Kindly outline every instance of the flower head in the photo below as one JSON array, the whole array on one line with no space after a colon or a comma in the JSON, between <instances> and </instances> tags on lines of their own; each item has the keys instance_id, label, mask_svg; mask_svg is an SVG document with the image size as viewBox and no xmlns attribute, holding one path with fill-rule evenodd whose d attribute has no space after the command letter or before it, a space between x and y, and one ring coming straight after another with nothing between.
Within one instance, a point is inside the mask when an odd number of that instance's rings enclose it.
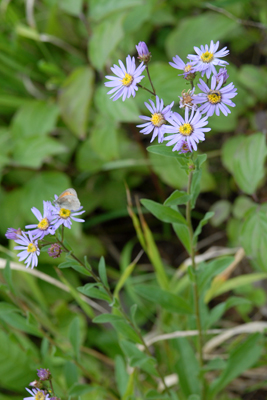
<instances>
[{"instance_id":1,"label":"flower head","mask_svg":"<svg viewBox=\"0 0 267 400\"><path fill-rule=\"evenodd\" d=\"M143 128L140 132L145 134L145 135L150 133L153 131L151 142L158 136L158 141L159 143L163 142L164 135L166 126L166 119L170 117L172 113L171 109L174 103L174 102L164 108L163 99L159 100L159 96L156 96L156 107L152 100L149 100L151 105L145 103L146 106L151 113L151 117L144 116L140 116L142 120L149 121L136 127Z\"/></svg>"},{"instance_id":2,"label":"flower head","mask_svg":"<svg viewBox=\"0 0 267 400\"><path fill-rule=\"evenodd\" d=\"M206 73L208 79L212 73L217 74L215 66L217 65L219 66L228 65L228 62L219 59L229 54L229 50L225 47L219 51L217 51L219 44L218 40L215 45L212 39L209 47L206 43L205 48L202 44L199 48L194 46L194 49L197 55L193 55L189 54L187 58L192 62L193 66L196 71L201 71L202 78Z\"/></svg>"},{"instance_id":3,"label":"flower head","mask_svg":"<svg viewBox=\"0 0 267 400\"><path fill-rule=\"evenodd\" d=\"M181 144L181 146L179 152L180 153L186 153L191 152L191 151L188 146L188 142L185 140L183 140Z\"/></svg>"},{"instance_id":4,"label":"flower head","mask_svg":"<svg viewBox=\"0 0 267 400\"><path fill-rule=\"evenodd\" d=\"M113 88L106 94L112 94L113 101L117 100L122 96L123 101L131 96L135 97L138 88L137 84L145 77L140 74L144 71L146 67L142 62L136 69L135 62L135 58L128 55L126 59L126 68L120 59L119 61L120 67L114 64L111 70L116 76L107 76L105 77L111 81L109 82L105 82L105 86Z\"/></svg>"},{"instance_id":5,"label":"flower head","mask_svg":"<svg viewBox=\"0 0 267 400\"><path fill-rule=\"evenodd\" d=\"M222 76L218 85L216 81L216 76L213 76L211 80L211 88L209 88L205 82L201 78L198 86L203 93L198 94L194 98L194 104L202 104L199 108L200 113L206 113L208 117L212 116L215 112L218 117L220 115L220 111L226 116L231 112L227 106L235 107L235 105L230 99L237 95L237 90L232 83L222 88L223 80Z\"/></svg>"},{"instance_id":6,"label":"flower head","mask_svg":"<svg viewBox=\"0 0 267 400\"><path fill-rule=\"evenodd\" d=\"M21 246L15 246L14 249L17 250L22 250L19 254L18 252L19 261L24 261L25 264L27 269L31 264L31 268L37 267L38 263L38 257L40 254L40 250L38 247L38 243L33 237L32 233L30 232L24 233L26 232L22 232L22 233L16 240L15 238L15 242L19 244Z\"/></svg>"},{"instance_id":7,"label":"flower head","mask_svg":"<svg viewBox=\"0 0 267 400\"><path fill-rule=\"evenodd\" d=\"M50 369L45 369L41 368L36 371L38 371L37 374L40 380L44 381L50 379L51 375L50 371L48 370Z\"/></svg>"},{"instance_id":8,"label":"flower head","mask_svg":"<svg viewBox=\"0 0 267 400\"><path fill-rule=\"evenodd\" d=\"M139 42L137 46L136 44L136 49L138 53L138 59L145 64L146 64L150 61L151 57L151 53L149 51L147 46L145 42Z\"/></svg>"},{"instance_id":9,"label":"flower head","mask_svg":"<svg viewBox=\"0 0 267 400\"><path fill-rule=\"evenodd\" d=\"M14 240L18 238L18 236L20 236L22 232L20 228L17 229L13 228L8 228L6 233L5 235L7 239L9 239Z\"/></svg>"},{"instance_id":10,"label":"flower head","mask_svg":"<svg viewBox=\"0 0 267 400\"><path fill-rule=\"evenodd\" d=\"M203 118L201 114L197 111L192 110L189 117L189 110L187 107L185 110L185 118L182 118L178 113L174 112L168 120L171 126L167 126L166 131L174 134L163 138L168 141L167 146L172 146L174 144L173 151L181 151L186 149L186 144L190 152L191 150L197 150L197 142L205 140L205 136L204 132L210 131L210 128L204 128L208 123L207 116Z\"/></svg>"},{"instance_id":11,"label":"flower head","mask_svg":"<svg viewBox=\"0 0 267 400\"><path fill-rule=\"evenodd\" d=\"M37 389L33 389L31 390L27 388L25 388L31 395L31 397L27 397L23 399L26 400L48 400L50 399L49 394L46 394L43 390Z\"/></svg>"},{"instance_id":12,"label":"flower head","mask_svg":"<svg viewBox=\"0 0 267 400\"><path fill-rule=\"evenodd\" d=\"M34 237L36 238L43 239L44 237L45 236L49 234L53 235L55 232L55 230L51 222L53 218L52 211L51 213L52 205L50 201L43 201L43 216L41 213L37 208L33 207L31 210L40 223L36 224L28 225L27 224L26 229L33 229L31 232Z\"/></svg>"},{"instance_id":13,"label":"flower head","mask_svg":"<svg viewBox=\"0 0 267 400\"><path fill-rule=\"evenodd\" d=\"M180 108L184 108L189 107L187 108L195 110L197 109L197 105L193 103L193 102L195 87L191 90L190 89L186 92L184 89L181 94L183 96L179 96L180 100L180 104L179 106Z\"/></svg>"},{"instance_id":14,"label":"flower head","mask_svg":"<svg viewBox=\"0 0 267 400\"><path fill-rule=\"evenodd\" d=\"M229 77L228 72L227 74L227 69L225 68L220 68L219 73L215 75L216 79L216 80L217 85L220 81L222 77L223 81L222 85L224 85Z\"/></svg>"},{"instance_id":15,"label":"flower head","mask_svg":"<svg viewBox=\"0 0 267 400\"><path fill-rule=\"evenodd\" d=\"M48 255L53 258L58 258L62 252L61 246L56 243L55 243L53 244L52 244L48 251Z\"/></svg>"},{"instance_id":16,"label":"flower head","mask_svg":"<svg viewBox=\"0 0 267 400\"><path fill-rule=\"evenodd\" d=\"M169 62L170 65L174 68L179 69L177 70L181 70L185 71L183 73L178 75L179 76L183 75L184 78L188 80L194 80L195 78L195 70L191 62L188 62L186 65L184 62L177 54L174 58L173 56L173 62Z\"/></svg>"},{"instance_id":17,"label":"flower head","mask_svg":"<svg viewBox=\"0 0 267 400\"><path fill-rule=\"evenodd\" d=\"M77 209L79 210L73 211L66 208L61 208L60 206L56 205L52 207L52 214L54 219L53 219L52 223L54 227L55 230L57 230L59 226L63 225L69 229L71 229L72 222L71 219L77 222L86 222L82 219L76 218L77 215L82 215L85 211L82 206ZM57 200L58 196L56 194L55 196L55 200Z\"/></svg>"}]
</instances>

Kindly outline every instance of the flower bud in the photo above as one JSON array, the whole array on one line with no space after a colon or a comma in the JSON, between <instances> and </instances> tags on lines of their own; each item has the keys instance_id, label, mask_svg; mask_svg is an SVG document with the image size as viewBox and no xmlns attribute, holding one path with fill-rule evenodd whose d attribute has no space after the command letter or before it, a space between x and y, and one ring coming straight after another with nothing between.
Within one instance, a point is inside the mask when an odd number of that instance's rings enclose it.
<instances>
[{"instance_id":1,"label":"flower bud","mask_svg":"<svg viewBox=\"0 0 267 400\"><path fill-rule=\"evenodd\" d=\"M216 80L217 85L223 77L223 83L224 85L229 77L228 72L227 74L227 69L225 68L220 68L219 73L215 75L216 79Z\"/></svg>"},{"instance_id":2,"label":"flower bud","mask_svg":"<svg viewBox=\"0 0 267 400\"><path fill-rule=\"evenodd\" d=\"M55 243L52 245L51 246L48 251L48 255L53 258L58 258L62 252L61 246L56 243Z\"/></svg>"},{"instance_id":3,"label":"flower bud","mask_svg":"<svg viewBox=\"0 0 267 400\"><path fill-rule=\"evenodd\" d=\"M16 229L14 228L8 228L6 233L5 234L6 238L9 239L14 240L18 239L18 235L20 236L22 233L21 228Z\"/></svg>"},{"instance_id":4,"label":"flower bud","mask_svg":"<svg viewBox=\"0 0 267 400\"><path fill-rule=\"evenodd\" d=\"M38 371L37 374L41 381L43 381L47 380L51 378L51 374L49 370L50 369L46 369L40 368L42 369L36 370Z\"/></svg>"},{"instance_id":5,"label":"flower bud","mask_svg":"<svg viewBox=\"0 0 267 400\"><path fill-rule=\"evenodd\" d=\"M29 386L36 387L34 388L41 389L42 387L42 383L39 381L36 380L34 381L30 383L29 382Z\"/></svg>"},{"instance_id":6,"label":"flower bud","mask_svg":"<svg viewBox=\"0 0 267 400\"><path fill-rule=\"evenodd\" d=\"M138 53L138 57L137 58L141 61L139 62L144 62L144 64L148 64L149 60L150 62L151 55L145 42L139 42L139 43L136 47Z\"/></svg>"}]
</instances>

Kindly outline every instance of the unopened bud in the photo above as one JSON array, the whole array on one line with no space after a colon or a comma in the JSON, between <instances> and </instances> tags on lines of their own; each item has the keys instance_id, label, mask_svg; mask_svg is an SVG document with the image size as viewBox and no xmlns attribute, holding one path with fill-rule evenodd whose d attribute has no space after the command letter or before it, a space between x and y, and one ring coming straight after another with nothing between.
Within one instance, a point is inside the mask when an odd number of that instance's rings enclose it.
<instances>
[{"instance_id":1,"label":"unopened bud","mask_svg":"<svg viewBox=\"0 0 267 400\"><path fill-rule=\"evenodd\" d=\"M144 62L144 64L148 64L151 58L151 53L149 51L147 46L145 42L139 42L139 43L136 47L138 54L138 59L142 62Z\"/></svg>"}]
</instances>

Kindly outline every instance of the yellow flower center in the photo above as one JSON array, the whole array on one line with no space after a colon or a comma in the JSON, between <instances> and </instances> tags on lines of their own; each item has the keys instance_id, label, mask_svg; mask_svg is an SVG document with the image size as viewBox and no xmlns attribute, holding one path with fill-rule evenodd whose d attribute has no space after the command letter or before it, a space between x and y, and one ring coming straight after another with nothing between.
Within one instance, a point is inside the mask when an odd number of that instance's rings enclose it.
<instances>
[{"instance_id":1,"label":"yellow flower center","mask_svg":"<svg viewBox=\"0 0 267 400\"><path fill-rule=\"evenodd\" d=\"M47 228L48 228L50 224L47 218L43 218L39 223L37 226L40 230L47 230Z\"/></svg>"},{"instance_id":2,"label":"yellow flower center","mask_svg":"<svg viewBox=\"0 0 267 400\"><path fill-rule=\"evenodd\" d=\"M71 211L67 209L61 208L59 212L60 217L66 219L69 217L70 217L71 213Z\"/></svg>"},{"instance_id":3,"label":"yellow flower center","mask_svg":"<svg viewBox=\"0 0 267 400\"><path fill-rule=\"evenodd\" d=\"M36 247L33 243L29 243L28 247L27 248L27 252L33 253L34 252L38 249Z\"/></svg>"},{"instance_id":4,"label":"yellow flower center","mask_svg":"<svg viewBox=\"0 0 267 400\"><path fill-rule=\"evenodd\" d=\"M221 95L220 91L212 90L214 91L210 91L208 95L207 94L208 99L211 104L216 104L220 102L221 100Z\"/></svg>"},{"instance_id":5,"label":"yellow flower center","mask_svg":"<svg viewBox=\"0 0 267 400\"><path fill-rule=\"evenodd\" d=\"M125 72L125 76L122 80L122 83L123 85L128 87L129 86L130 86L133 80L133 78L130 74L126 73Z\"/></svg>"},{"instance_id":6,"label":"yellow flower center","mask_svg":"<svg viewBox=\"0 0 267 400\"><path fill-rule=\"evenodd\" d=\"M181 125L179 129L180 133L185 136L190 136L193 131L193 127L188 123L184 123L186 124Z\"/></svg>"},{"instance_id":7,"label":"yellow flower center","mask_svg":"<svg viewBox=\"0 0 267 400\"><path fill-rule=\"evenodd\" d=\"M187 65L186 67L185 65L184 71L187 72L191 70L192 68L192 66L191 65Z\"/></svg>"},{"instance_id":8,"label":"yellow flower center","mask_svg":"<svg viewBox=\"0 0 267 400\"><path fill-rule=\"evenodd\" d=\"M45 400L45 394L40 391L38 391L35 396L35 400Z\"/></svg>"},{"instance_id":9,"label":"yellow flower center","mask_svg":"<svg viewBox=\"0 0 267 400\"><path fill-rule=\"evenodd\" d=\"M202 53L201 58L204 63L210 63L213 59L214 58L213 53L211 53L207 51L204 53Z\"/></svg>"},{"instance_id":10,"label":"yellow flower center","mask_svg":"<svg viewBox=\"0 0 267 400\"><path fill-rule=\"evenodd\" d=\"M159 127L161 126L166 122L162 114L160 113L154 113L151 117L151 121L153 125Z\"/></svg>"}]
</instances>

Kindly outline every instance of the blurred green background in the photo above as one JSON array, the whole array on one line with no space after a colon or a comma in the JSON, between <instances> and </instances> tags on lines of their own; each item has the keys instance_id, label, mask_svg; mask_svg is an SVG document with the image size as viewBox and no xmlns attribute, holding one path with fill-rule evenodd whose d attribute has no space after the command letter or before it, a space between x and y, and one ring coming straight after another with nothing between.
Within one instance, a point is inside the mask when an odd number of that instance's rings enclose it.
<instances>
[{"instance_id":1,"label":"blurred green background","mask_svg":"<svg viewBox=\"0 0 267 400\"><path fill-rule=\"evenodd\" d=\"M186 61L186 56L194 52L193 47L219 40L221 48L227 45L230 50L228 72L238 91L235 107L228 116L214 116L208 120L211 131L198 150L209 155L202 178L202 192L195 216L198 220L210 207L217 211L213 226L229 235L223 239L223 244L238 245L241 220L251 200L247 195L253 194L240 177L238 170L231 163L236 150L246 137L258 132L266 136L267 70L267 5L265 0L221 0L210 2L194 0L38 0L0 0L0 169L1 183L0 202L1 216L0 233L4 246L9 245L4 235L8 227L22 227L36 220L30 210L33 206L42 209L42 200L49 200L70 186L75 188L86 211L84 224L75 223L67 236L80 256L86 254L92 261L101 255L108 256L110 278L118 279L119 253L129 241L136 236L127 212L126 183L133 195L162 202L174 188L184 188L187 178L173 158L161 157L146 151L150 139L140 134L136 124L141 122L138 116L147 112L143 102L148 100L147 92L139 90L135 99L111 101L104 86L105 75L110 75L110 67L120 59L124 62L128 54L136 56L135 46L140 41L146 42L152 55L150 73L158 95L164 99L165 104L175 101L174 110L179 111L179 96L183 89L189 89L184 79L168 63L177 54ZM70 312L66 322L68 294L59 305L57 290L53 293L43 281L39 288L33 280L31 288L47 312L52 312L54 317L61 315L62 333L74 316ZM184 250L167 226L147 216L153 230L161 241L161 252L169 264L177 266L177 258ZM38 344L24 344L31 356L26 375L19 378L7 374L0 379L1 385L5 390L22 391L29 380L29 371L34 371L45 351L35 358ZM246 174L249 184L255 178L258 188L257 199L264 203L267 198L264 164L266 151L264 142L264 153L257 159L258 146L253 149L259 172L252 168ZM116 349L110 350L107 337L93 340L91 335L90 341L112 356ZM40 259L40 269L55 277L54 269L48 270L46 265L58 262L43 254ZM19 294L23 293L25 281L17 279ZM69 277L78 286L77 276L71 271ZM101 367L94 364L94 374L100 376ZM65 366L67 376L72 376L72 366ZM62 379L57 385L69 389ZM213 228L209 228L202 237L213 233ZM1 247L1 256L6 259L7 253ZM255 267L264 266L261 259ZM58 367L63 354L58 354ZM141 84L149 85L146 77ZM9 330L4 321L4 331Z\"/></svg>"}]
</instances>

